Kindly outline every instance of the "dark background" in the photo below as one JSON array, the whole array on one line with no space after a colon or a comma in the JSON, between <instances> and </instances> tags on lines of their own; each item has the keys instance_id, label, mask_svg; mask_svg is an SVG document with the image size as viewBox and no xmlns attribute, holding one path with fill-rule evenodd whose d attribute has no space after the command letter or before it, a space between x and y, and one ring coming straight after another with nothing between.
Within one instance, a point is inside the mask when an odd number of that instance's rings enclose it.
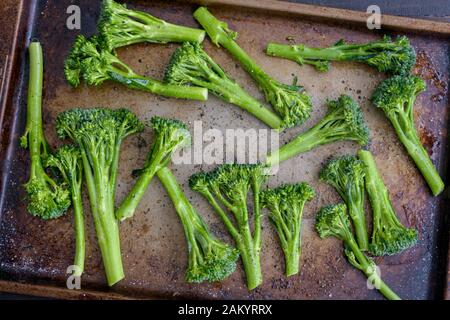
<instances>
[{"instance_id":1,"label":"dark background","mask_svg":"<svg viewBox=\"0 0 450 320\"><path fill-rule=\"evenodd\" d=\"M382 14L387 14L420 18L436 20L441 21L450 22L450 0L429 0L427 1L419 0L339 0L288 0L291 2L310 4L354 10L365 11L369 5L379 5ZM9 299L34 299L32 297L0 293L0 300Z\"/></svg>"}]
</instances>

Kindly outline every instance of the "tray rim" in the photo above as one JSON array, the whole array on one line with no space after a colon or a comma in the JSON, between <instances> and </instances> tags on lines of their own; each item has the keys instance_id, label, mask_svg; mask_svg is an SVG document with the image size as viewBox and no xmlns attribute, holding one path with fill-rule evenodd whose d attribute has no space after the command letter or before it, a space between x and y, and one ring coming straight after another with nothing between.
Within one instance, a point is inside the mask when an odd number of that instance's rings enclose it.
<instances>
[{"instance_id":1,"label":"tray rim","mask_svg":"<svg viewBox=\"0 0 450 320\"><path fill-rule=\"evenodd\" d=\"M321 22L332 21L360 27L365 26L368 14L360 11L289 2L285 1L269 0L178 0L176 1L213 7L223 6L251 10L256 12L263 11L297 17L303 17ZM16 88L10 85L14 80L13 70L20 66L20 52L18 44L29 44L29 31L24 28L23 24L31 18L39 0L19 0L17 4L18 10L12 43L5 63L3 75L0 85L0 130L4 122L6 108L14 99L13 95ZM81 289L77 290L70 290L52 285L41 285L0 279L0 292L30 295L42 297L65 299L78 299L82 298L93 299L137 299L134 297L114 292ZM382 29L389 30L431 35L450 38L450 23L437 21L382 14ZM446 283L444 287L443 298L450 301L450 246L449 244L446 265ZM6 151L9 147L8 143L10 132L6 132L0 139L0 151ZM7 188L2 178L3 173L0 177L0 194ZM4 168L4 159L0 157L0 168ZM156 296L149 295L146 299L157 299ZM0 198L0 208L4 205ZM449 240L449 234L446 239Z\"/></svg>"}]
</instances>

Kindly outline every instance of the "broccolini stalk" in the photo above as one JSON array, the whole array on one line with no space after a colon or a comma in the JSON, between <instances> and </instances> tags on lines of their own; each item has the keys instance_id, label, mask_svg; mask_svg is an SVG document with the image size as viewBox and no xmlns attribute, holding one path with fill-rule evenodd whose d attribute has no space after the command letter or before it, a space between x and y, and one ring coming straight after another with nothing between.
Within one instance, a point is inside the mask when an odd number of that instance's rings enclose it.
<instances>
[{"instance_id":1,"label":"broccolini stalk","mask_svg":"<svg viewBox=\"0 0 450 320\"><path fill-rule=\"evenodd\" d=\"M235 271L236 266L236 262L239 257L239 252L231 246L219 240L213 236L205 222L188 200L172 172L169 168L164 167L157 171L157 175L170 197L183 226L188 245L189 255L188 267L186 273L186 282L220 281L226 278Z\"/></svg>"},{"instance_id":2,"label":"broccolini stalk","mask_svg":"<svg viewBox=\"0 0 450 320\"><path fill-rule=\"evenodd\" d=\"M381 72L386 72L394 74L408 74L415 64L416 59L416 55L414 50L411 46L408 38L404 36L398 37L395 41L391 41L390 37L384 35L383 39L370 42L363 44L346 44L342 39L332 46L328 48L311 48L303 44L295 45L286 45L273 43L269 43L266 50L268 55L289 59L294 61L301 65L306 64L312 65L319 71L328 71L329 67L329 61L343 61L347 60L365 63Z\"/></svg>"},{"instance_id":3,"label":"broccolini stalk","mask_svg":"<svg viewBox=\"0 0 450 320\"><path fill-rule=\"evenodd\" d=\"M371 100L377 107L382 109L391 122L400 140L426 180L434 196L436 196L444 190L444 184L433 164L427 152L423 146L417 134L414 123L414 105L417 95L426 89L426 84L421 78L409 75L410 76L394 76L383 81L376 89L371 98Z\"/></svg>"},{"instance_id":4,"label":"broccolini stalk","mask_svg":"<svg viewBox=\"0 0 450 320\"><path fill-rule=\"evenodd\" d=\"M268 165L272 166L321 145L343 140L350 140L355 141L361 145L367 145L369 138L369 130L364 120L362 112L357 103L350 97L346 95L341 95L337 101L328 101L328 113L314 126L305 132L300 134L291 141L269 155L266 161Z\"/></svg>"},{"instance_id":5,"label":"broccolini stalk","mask_svg":"<svg viewBox=\"0 0 450 320\"><path fill-rule=\"evenodd\" d=\"M190 144L190 134L185 124L177 120L168 119L157 117L153 117L150 121L150 125L153 129L155 133L155 140L152 145L143 168L138 171L139 176L137 181L119 207L116 212L117 219L122 220L132 217L147 188L156 172L166 165L170 160L173 153L178 148L186 146Z\"/></svg>"},{"instance_id":6,"label":"broccolini stalk","mask_svg":"<svg viewBox=\"0 0 450 320\"><path fill-rule=\"evenodd\" d=\"M49 154L49 147L44 135L42 120L42 94L43 72L43 57L42 48L39 42L32 42L29 47L30 67L27 107L27 116L25 134L20 138L20 143L23 148L28 148L30 155L30 173L28 182L24 186L28 196L28 202L27 210L33 215L45 220L57 218L63 215L67 210L70 205L70 193L65 184L57 184L45 171L42 162Z\"/></svg>"},{"instance_id":7,"label":"broccolini stalk","mask_svg":"<svg viewBox=\"0 0 450 320\"><path fill-rule=\"evenodd\" d=\"M201 44L186 42L179 48L175 52L166 70L165 78L165 82L179 86L192 85L198 86L206 88L212 93L221 99L240 107L271 127L275 129L281 128L283 124L280 118L274 113L263 105L244 90L232 79L227 75L219 65L212 60L202 48Z\"/></svg>"},{"instance_id":8,"label":"broccolini stalk","mask_svg":"<svg viewBox=\"0 0 450 320\"><path fill-rule=\"evenodd\" d=\"M354 156L347 155L332 160L320 171L320 179L326 182L334 187L346 204L349 210L349 214L352 220L356 235L356 238L360 249L366 252L369 248L368 233L367 231L364 206L364 176L365 174L363 162Z\"/></svg>"},{"instance_id":9,"label":"broccolini stalk","mask_svg":"<svg viewBox=\"0 0 450 320\"><path fill-rule=\"evenodd\" d=\"M207 90L203 88L172 85L163 83L154 79L138 75L127 65L118 58L115 53L107 49L102 41L98 37L94 36L88 39L80 34L75 41L69 55L65 61L64 71L66 79L70 85L77 87L80 83L81 78L85 80L88 85L99 85L108 79L122 84L129 88L148 92L169 97L192 99L202 101L207 100Z\"/></svg>"},{"instance_id":10,"label":"broccolini stalk","mask_svg":"<svg viewBox=\"0 0 450 320\"><path fill-rule=\"evenodd\" d=\"M383 255L392 255L400 252L416 244L418 236L416 229L409 229L403 226L399 220L390 200L388 191L377 169L375 161L370 151L360 150L358 155L365 165L365 180L367 192L369 197L373 213L373 224L372 239L369 248L371 253L378 256Z\"/></svg>"},{"instance_id":11,"label":"broccolini stalk","mask_svg":"<svg viewBox=\"0 0 450 320\"><path fill-rule=\"evenodd\" d=\"M120 248L119 225L115 217L114 212L116 185L120 147L123 140L130 135L143 130L144 126L135 115L126 109L113 110L104 108L92 108L90 109L73 109L62 112L56 119L56 127L58 135L62 138L69 138L75 142L80 149L91 209L107 278L108 284L112 286L124 277Z\"/></svg>"},{"instance_id":12,"label":"broccolini stalk","mask_svg":"<svg viewBox=\"0 0 450 320\"><path fill-rule=\"evenodd\" d=\"M262 283L262 277L260 263L261 239L261 215L260 192L261 185L267 180L266 167L260 164L232 164L220 165L214 170L208 173L202 172L192 175L189 180L190 187L201 194L212 206L224 223L228 231L234 240L241 256L247 280L247 286L249 290L253 290ZM247 203L249 190L251 189L253 197L253 233L251 230L250 224L249 209ZM230 217L231 214L234 218L235 224Z\"/></svg>"},{"instance_id":13,"label":"broccolini stalk","mask_svg":"<svg viewBox=\"0 0 450 320\"><path fill-rule=\"evenodd\" d=\"M98 30L107 43L107 47L111 50L119 47L142 42L164 43L171 42L182 42L186 41L195 42L202 42L206 33L202 30L171 24L165 21L155 17L145 12L128 9L125 5L119 4L112 0L103 0L101 7L100 18L98 24Z\"/></svg>"},{"instance_id":14,"label":"broccolini stalk","mask_svg":"<svg viewBox=\"0 0 450 320\"><path fill-rule=\"evenodd\" d=\"M81 276L84 270L85 252L85 231L83 210L81 189L82 181L82 173L83 169L81 159L81 153L78 147L72 146L63 146L46 159L46 166L53 167L58 169L64 181L70 188L74 218L75 242L76 240L74 264L76 267L73 274L75 276Z\"/></svg>"},{"instance_id":15,"label":"broccolini stalk","mask_svg":"<svg viewBox=\"0 0 450 320\"><path fill-rule=\"evenodd\" d=\"M321 238L334 237L344 242L344 251L347 258L351 265L363 272L376 289L377 288L388 300L400 300L400 297L387 286L376 271L377 267L373 260L367 256L361 251L352 234L350 222L347 212L347 208L345 204L341 203L336 205L330 205L322 208L317 215L315 228Z\"/></svg>"},{"instance_id":16,"label":"broccolini stalk","mask_svg":"<svg viewBox=\"0 0 450 320\"><path fill-rule=\"evenodd\" d=\"M194 13L194 18L201 24L208 34L212 42L218 46L222 46L226 49L240 62L243 67L259 86L260 90L264 93L266 101L271 104L274 110L279 114L283 121L283 128L293 127L302 124L305 120L309 118L312 107L312 103L310 98L305 92L303 87L295 85L287 85L279 82L269 76L235 41L237 37L237 33L229 29L226 23L217 19L204 7L200 7Z\"/></svg>"},{"instance_id":17,"label":"broccolini stalk","mask_svg":"<svg viewBox=\"0 0 450 320\"><path fill-rule=\"evenodd\" d=\"M305 182L290 185L283 185L274 189L266 189L260 193L262 207L268 208L270 212L269 218L274 225L276 229L285 258L285 273L288 277L299 273L299 261L301 253L301 228L303 209L306 202L311 200L315 195L314 189Z\"/></svg>"}]
</instances>

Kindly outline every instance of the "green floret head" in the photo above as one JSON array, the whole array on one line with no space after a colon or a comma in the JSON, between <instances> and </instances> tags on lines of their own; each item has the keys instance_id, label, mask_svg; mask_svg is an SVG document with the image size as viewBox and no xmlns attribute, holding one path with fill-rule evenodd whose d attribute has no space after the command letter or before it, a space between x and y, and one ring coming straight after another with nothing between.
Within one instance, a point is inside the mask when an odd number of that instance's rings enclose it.
<instances>
[{"instance_id":1,"label":"green floret head","mask_svg":"<svg viewBox=\"0 0 450 320\"><path fill-rule=\"evenodd\" d=\"M349 217L347 211L347 207L344 203L340 203L335 205L329 205L322 208L318 213L316 217L316 222L315 226L316 230L321 238L326 238L332 236L344 241L351 235L351 225Z\"/></svg>"},{"instance_id":2,"label":"green floret head","mask_svg":"<svg viewBox=\"0 0 450 320\"><path fill-rule=\"evenodd\" d=\"M262 87L267 101L271 104L274 109L281 117L283 121L283 127L288 128L297 126L301 124L310 117L312 106L311 98L306 93L302 87L294 85L287 85L271 79L267 82L270 86L266 87Z\"/></svg>"},{"instance_id":3,"label":"green floret head","mask_svg":"<svg viewBox=\"0 0 450 320\"><path fill-rule=\"evenodd\" d=\"M27 193L29 201L28 203L27 210L33 215L45 220L54 219L59 217L65 214L71 203L69 191L66 184L57 185L52 181L45 180L38 178L33 178L25 184L25 189Z\"/></svg>"},{"instance_id":4,"label":"green floret head","mask_svg":"<svg viewBox=\"0 0 450 320\"><path fill-rule=\"evenodd\" d=\"M276 188L272 189L266 189L260 193L261 205L266 208L272 211L273 210L281 211L286 210L291 210L292 208L302 206L304 203L313 199L315 195L314 189L308 184L304 182L293 184L285 184Z\"/></svg>"},{"instance_id":5,"label":"green floret head","mask_svg":"<svg viewBox=\"0 0 450 320\"><path fill-rule=\"evenodd\" d=\"M115 64L119 67L126 69L125 72L130 70L125 65L118 60L114 52L105 49L101 38L94 36L89 38L79 35L76 39L68 56L65 61L64 69L65 77L69 84L75 87L80 84L81 79L83 79L90 85L98 85L102 83L106 80L110 79L109 71L112 65Z\"/></svg>"},{"instance_id":6,"label":"green floret head","mask_svg":"<svg viewBox=\"0 0 450 320\"><path fill-rule=\"evenodd\" d=\"M386 48L370 57L365 60L369 65L376 67L378 71L401 75L408 75L416 62L416 54L414 48L411 46L408 38L404 36L399 36L393 43L390 38L391 37L385 36L381 42L386 43Z\"/></svg>"},{"instance_id":7,"label":"green floret head","mask_svg":"<svg viewBox=\"0 0 450 320\"><path fill-rule=\"evenodd\" d=\"M198 192L203 195L204 195L208 194L209 190L209 181L211 180L210 173L206 172L199 172L190 176L189 181L189 185L191 189Z\"/></svg>"},{"instance_id":8,"label":"green floret head","mask_svg":"<svg viewBox=\"0 0 450 320\"><path fill-rule=\"evenodd\" d=\"M102 0L100 15L97 25L97 29L99 33L103 47L110 51L114 49L122 46L144 41L142 36L145 32L145 27L140 25L141 21L137 16L139 15L148 17L155 22L160 20L145 13L127 9L126 4L120 4L111 0Z\"/></svg>"},{"instance_id":9,"label":"green floret head","mask_svg":"<svg viewBox=\"0 0 450 320\"><path fill-rule=\"evenodd\" d=\"M370 132L364 119L362 111L358 105L352 98L347 95L341 95L338 100L328 101L328 105L329 111L326 117L327 120L331 120L327 124L331 127L337 129L335 133L338 138L341 134L344 139L353 140L364 146L369 142Z\"/></svg>"},{"instance_id":10,"label":"green floret head","mask_svg":"<svg viewBox=\"0 0 450 320\"><path fill-rule=\"evenodd\" d=\"M266 166L261 164L244 164L231 163L221 165L209 172L200 172L192 175L189 180L189 184L192 189L204 195L206 195L214 191L222 193L231 201L237 205L244 205L240 202L247 198L247 193L253 184L260 185L267 180L268 170Z\"/></svg>"},{"instance_id":11,"label":"green floret head","mask_svg":"<svg viewBox=\"0 0 450 320\"><path fill-rule=\"evenodd\" d=\"M207 74L211 68L211 64L218 67L204 51L200 43L195 43L185 42L176 50L166 68L164 81L171 84L182 85L192 85L192 79L205 79L207 82Z\"/></svg>"},{"instance_id":12,"label":"green floret head","mask_svg":"<svg viewBox=\"0 0 450 320\"><path fill-rule=\"evenodd\" d=\"M186 125L182 122L178 120L159 117L155 116L150 121L150 125L155 133L156 139L148 158L147 164L153 163L156 161L162 165L164 165L169 161L172 154L176 149L185 147L190 145L191 141L191 135Z\"/></svg>"},{"instance_id":13,"label":"green floret head","mask_svg":"<svg viewBox=\"0 0 450 320\"><path fill-rule=\"evenodd\" d=\"M393 255L403 251L408 248L412 247L416 244L418 239L418 235L417 230L405 228L403 225L396 224L389 227L373 234L372 238L372 242L369 246L369 250L373 255L378 256L389 255Z\"/></svg>"},{"instance_id":14,"label":"green floret head","mask_svg":"<svg viewBox=\"0 0 450 320\"><path fill-rule=\"evenodd\" d=\"M64 71L65 77L69 84L76 88L80 84L80 80L82 77L83 72L82 71L82 60L85 55L83 52L85 51L84 47L87 45L88 41L83 35L78 35L75 40L68 56L65 60L64 67Z\"/></svg>"},{"instance_id":15,"label":"green floret head","mask_svg":"<svg viewBox=\"0 0 450 320\"><path fill-rule=\"evenodd\" d=\"M326 164L320 173L320 179L328 183L333 186L339 191L346 190L349 184L358 185L363 185L364 181L365 171L363 162L355 156L351 155L346 155L333 159Z\"/></svg>"},{"instance_id":16,"label":"green floret head","mask_svg":"<svg viewBox=\"0 0 450 320\"><path fill-rule=\"evenodd\" d=\"M247 194L253 183L257 183L259 185L267 180L267 170L265 166L261 164L242 164L232 163L230 164L224 164L216 168L209 176L210 180L210 184L217 187L232 201L237 204L247 198Z\"/></svg>"},{"instance_id":17,"label":"green floret head","mask_svg":"<svg viewBox=\"0 0 450 320\"><path fill-rule=\"evenodd\" d=\"M67 184L71 181L78 181L80 178L80 170L81 168L80 163L81 157L81 153L80 149L76 146L72 145L67 145L60 148L53 154L49 155L45 161L45 167L53 167L58 169L64 180Z\"/></svg>"},{"instance_id":18,"label":"green floret head","mask_svg":"<svg viewBox=\"0 0 450 320\"><path fill-rule=\"evenodd\" d=\"M94 149L98 146L105 147L112 145L118 144L126 137L134 133L141 132L144 128L142 122L130 111L126 109L118 109L114 110L110 109L97 107L97 108L84 109L78 108L67 110L59 114L56 120L56 126L57 132L60 138L70 138L84 148L90 148ZM101 144L100 141L106 142ZM109 156L109 153L104 155Z\"/></svg>"},{"instance_id":19,"label":"green floret head","mask_svg":"<svg viewBox=\"0 0 450 320\"><path fill-rule=\"evenodd\" d=\"M236 268L237 260L239 257L239 252L231 246L216 240L210 240L210 242L205 249L207 250L202 257L199 257L191 250L189 254L189 265L185 277L187 282L194 283L200 283L206 281L211 282L220 281L226 278L234 272Z\"/></svg>"},{"instance_id":20,"label":"green floret head","mask_svg":"<svg viewBox=\"0 0 450 320\"><path fill-rule=\"evenodd\" d=\"M389 116L393 115L400 112L406 112L405 108L407 103L414 100L418 94L426 89L425 81L418 77L410 75L404 76L397 75L385 80L377 87L372 95L371 100L376 106L380 108Z\"/></svg>"}]
</instances>

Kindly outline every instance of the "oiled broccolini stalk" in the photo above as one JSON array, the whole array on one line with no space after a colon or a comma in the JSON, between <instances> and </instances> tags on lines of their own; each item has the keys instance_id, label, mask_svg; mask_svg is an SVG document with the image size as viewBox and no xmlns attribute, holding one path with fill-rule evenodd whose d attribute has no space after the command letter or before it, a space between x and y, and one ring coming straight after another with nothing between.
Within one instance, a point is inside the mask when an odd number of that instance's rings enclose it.
<instances>
[{"instance_id":1,"label":"oiled broccolini stalk","mask_svg":"<svg viewBox=\"0 0 450 320\"><path fill-rule=\"evenodd\" d=\"M98 24L98 29L101 36L110 50L127 45L144 42L160 43L189 41L190 42L202 42L206 33L203 30L172 24L151 15L145 12L128 9L126 5L117 3L112 0L102 0L100 18Z\"/></svg>"},{"instance_id":2,"label":"oiled broccolini stalk","mask_svg":"<svg viewBox=\"0 0 450 320\"><path fill-rule=\"evenodd\" d=\"M365 183L367 192L369 196L373 214L373 225L372 238L369 247L369 251L373 254L378 256L383 255L391 255L396 254L416 244L418 236L416 229L409 229L403 226L399 220L391 202L388 191L379 173L374 159L370 151L361 150L357 153L362 162L363 161L365 169Z\"/></svg>"},{"instance_id":3,"label":"oiled broccolini stalk","mask_svg":"<svg viewBox=\"0 0 450 320\"><path fill-rule=\"evenodd\" d=\"M340 204L325 206L319 212L316 217L316 221L315 228L321 238L334 237L344 242L344 252L351 265L363 272L372 284L389 300L400 300L400 297L385 284L377 271L377 267L373 260L367 256L362 252L354 238L351 227L346 205L342 203Z\"/></svg>"},{"instance_id":4,"label":"oiled broccolini stalk","mask_svg":"<svg viewBox=\"0 0 450 320\"><path fill-rule=\"evenodd\" d=\"M268 75L236 42L237 33L229 29L226 23L217 19L204 7L200 7L194 13L194 18L201 24L208 34L212 42L218 46L223 46L235 58L255 81L265 96L266 101L271 104L273 108L283 121L283 128L293 127L302 124L305 120L309 118L312 107L311 98L307 95L302 87L295 85L287 85L279 82Z\"/></svg>"},{"instance_id":5,"label":"oiled broccolini stalk","mask_svg":"<svg viewBox=\"0 0 450 320\"><path fill-rule=\"evenodd\" d=\"M114 212L117 173L121 143L128 136L143 130L144 126L135 115L126 109L113 110L104 108L78 109L66 110L59 114L56 120L56 129L60 138L71 138L80 149L87 189L98 241L101 252L108 284L111 286L124 278L120 246L119 223Z\"/></svg>"},{"instance_id":6,"label":"oiled broccolini stalk","mask_svg":"<svg viewBox=\"0 0 450 320\"><path fill-rule=\"evenodd\" d=\"M261 213L260 192L261 186L267 179L266 167L260 164L234 164L223 164L210 172L202 172L192 175L189 180L189 184L192 189L200 193L211 205L224 223L228 231L234 240L241 256L246 276L248 289L252 290L259 286L262 282L262 276L260 264L261 238ZM253 197L253 233L250 224L250 212L247 201L250 190Z\"/></svg>"}]
</instances>

